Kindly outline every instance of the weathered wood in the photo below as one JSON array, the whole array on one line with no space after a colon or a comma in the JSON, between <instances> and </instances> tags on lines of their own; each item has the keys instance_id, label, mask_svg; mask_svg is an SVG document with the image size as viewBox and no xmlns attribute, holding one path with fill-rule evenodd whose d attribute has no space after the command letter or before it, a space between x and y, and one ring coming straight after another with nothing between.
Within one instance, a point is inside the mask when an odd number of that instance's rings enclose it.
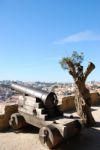
<instances>
[{"instance_id":1,"label":"weathered wood","mask_svg":"<svg viewBox=\"0 0 100 150\"><path fill-rule=\"evenodd\" d=\"M57 122L53 123L53 126L57 128L62 136L63 138L67 139L74 136L79 134L81 130L82 126L79 120L71 119L67 119L69 120L63 120L55 121Z\"/></svg>"},{"instance_id":2,"label":"weathered wood","mask_svg":"<svg viewBox=\"0 0 100 150\"><path fill-rule=\"evenodd\" d=\"M23 110L18 112L24 117L24 118L27 123L37 127L40 128L46 125L46 121L45 121L47 116L45 115L44 114L38 117L39 116L34 116L30 113Z\"/></svg>"},{"instance_id":3,"label":"weathered wood","mask_svg":"<svg viewBox=\"0 0 100 150\"><path fill-rule=\"evenodd\" d=\"M34 106L36 103L36 98L29 96L20 96L18 100L18 105L21 106L25 105Z\"/></svg>"},{"instance_id":4,"label":"weathered wood","mask_svg":"<svg viewBox=\"0 0 100 150\"><path fill-rule=\"evenodd\" d=\"M22 114L22 113L25 114L24 116L23 114L24 118L26 117L26 114L34 118L36 118L36 117L40 119L41 120L42 119L43 120L47 120L48 116L47 114L38 114L25 109L26 108L19 108L19 113ZM33 125L36 123L33 121L34 124ZM33 120L34 120L34 119L33 118Z\"/></svg>"},{"instance_id":5,"label":"weathered wood","mask_svg":"<svg viewBox=\"0 0 100 150\"><path fill-rule=\"evenodd\" d=\"M39 132L39 137L41 144L47 147L52 148L53 148L60 143L61 143L62 139L62 137L58 129L53 126L54 125L47 125L49 126L43 127L41 128Z\"/></svg>"},{"instance_id":6,"label":"weathered wood","mask_svg":"<svg viewBox=\"0 0 100 150\"><path fill-rule=\"evenodd\" d=\"M40 115L38 114L44 114L45 113L45 109L43 108L37 108L33 106L23 105L23 108L28 111L31 112L35 113L34 112L35 110L36 114Z\"/></svg>"},{"instance_id":7,"label":"weathered wood","mask_svg":"<svg viewBox=\"0 0 100 150\"><path fill-rule=\"evenodd\" d=\"M27 124L23 116L22 117L19 113L16 113L12 114L10 119L9 122L10 126L14 129L19 129L27 125Z\"/></svg>"},{"instance_id":8,"label":"weathered wood","mask_svg":"<svg viewBox=\"0 0 100 150\"><path fill-rule=\"evenodd\" d=\"M48 116L48 117L52 118L56 116L62 115L61 111L59 111L57 106L55 106L51 108L47 108L45 107L40 99L35 98L28 96L24 95L26 96L20 96L19 99L19 105L20 109L24 108L24 112L26 109L27 113L29 110L29 113L37 115L39 118L39 115L43 114L47 114ZM53 98L51 97L53 96L49 97L49 98ZM47 103L46 107L48 105ZM52 102L52 99L51 100Z\"/></svg>"},{"instance_id":9,"label":"weathered wood","mask_svg":"<svg viewBox=\"0 0 100 150\"><path fill-rule=\"evenodd\" d=\"M79 134L81 130L81 125L79 121L77 120L69 119L71 120L66 120L62 119L64 120L60 119L62 120L56 120L53 122L52 123L48 122L48 125L44 127L41 128L39 132L39 137L40 141L44 146L48 146L49 148L53 148L57 145L63 140L61 139L67 139L71 137Z\"/></svg>"}]
</instances>

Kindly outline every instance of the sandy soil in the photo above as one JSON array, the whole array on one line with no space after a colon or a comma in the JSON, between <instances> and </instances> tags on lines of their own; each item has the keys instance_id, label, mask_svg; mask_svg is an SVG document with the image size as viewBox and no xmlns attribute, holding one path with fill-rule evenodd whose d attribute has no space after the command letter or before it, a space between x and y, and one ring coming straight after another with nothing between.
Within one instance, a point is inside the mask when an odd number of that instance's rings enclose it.
<instances>
[{"instance_id":1,"label":"sandy soil","mask_svg":"<svg viewBox=\"0 0 100 150\"><path fill-rule=\"evenodd\" d=\"M44 148L41 144L38 137L38 129L36 128L31 127L27 127L19 132L15 132L11 129L10 129L6 131L0 132L0 150L47 150L47 148ZM54 149L57 150L100 150L100 106L96 106L98 107L93 107L93 111L92 111L94 118L95 116L96 123L97 121L96 127L83 129L81 133L78 137L75 137L69 140L67 140L65 141L56 148Z\"/></svg>"}]
</instances>

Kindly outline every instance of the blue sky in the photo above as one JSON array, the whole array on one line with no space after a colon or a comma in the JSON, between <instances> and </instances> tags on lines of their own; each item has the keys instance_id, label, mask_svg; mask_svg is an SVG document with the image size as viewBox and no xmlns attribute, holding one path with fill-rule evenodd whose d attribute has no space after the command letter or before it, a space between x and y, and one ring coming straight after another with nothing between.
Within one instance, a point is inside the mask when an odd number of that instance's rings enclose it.
<instances>
[{"instance_id":1,"label":"blue sky","mask_svg":"<svg viewBox=\"0 0 100 150\"><path fill-rule=\"evenodd\" d=\"M69 56L73 50L77 50L79 52L84 52L85 57L83 65L86 67L89 61L93 61L96 66L96 68L91 74L87 80L95 80L100 81L100 67L99 69L100 61L100 0L8 0L0 0L0 80L4 80L8 79L12 80L35 81L39 80L40 81L51 81L64 82L73 81L67 71L62 70L59 64L60 59L65 56Z\"/></svg>"}]
</instances>

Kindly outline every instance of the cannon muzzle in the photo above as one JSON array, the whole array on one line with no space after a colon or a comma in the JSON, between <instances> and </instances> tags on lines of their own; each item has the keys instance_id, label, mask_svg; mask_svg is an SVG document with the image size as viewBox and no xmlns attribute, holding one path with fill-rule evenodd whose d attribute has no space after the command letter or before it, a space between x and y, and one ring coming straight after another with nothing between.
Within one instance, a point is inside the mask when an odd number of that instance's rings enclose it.
<instances>
[{"instance_id":1,"label":"cannon muzzle","mask_svg":"<svg viewBox=\"0 0 100 150\"><path fill-rule=\"evenodd\" d=\"M47 109L48 108L52 108L56 106L57 106L58 101L57 98L56 94L53 92L49 92L42 90L34 88L29 88L25 86L14 83L12 83L11 86L11 88L23 94L31 96L41 100Z\"/></svg>"}]
</instances>

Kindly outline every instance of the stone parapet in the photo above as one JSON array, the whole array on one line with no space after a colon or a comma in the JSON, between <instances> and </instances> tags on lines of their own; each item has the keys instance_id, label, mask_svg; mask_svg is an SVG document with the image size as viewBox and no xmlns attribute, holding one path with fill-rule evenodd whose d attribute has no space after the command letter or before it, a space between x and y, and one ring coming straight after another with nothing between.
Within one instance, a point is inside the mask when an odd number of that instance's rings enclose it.
<instances>
[{"instance_id":1,"label":"stone parapet","mask_svg":"<svg viewBox=\"0 0 100 150\"><path fill-rule=\"evenodd\" d=\"M4 129L9 127L9 121L11 114L18 112L18 105L16 104L3 104L3 102L0 106L0 130Z\"/></svg>"},{"instance_id":2,"label":"stone parapet","mask_svg":"<svg viewBox=\"0 0 100 150\"><path fill-rule=\"evenodd\" d=\"M63 96L62 101L59 107L60 107L60 108L63 112L68 111L74 109L75 109L74 98L76 96L72 95L68 96L70 95L66 96L68 97L64 97ZM100 94L96 92L92 92L91 95L92 101L92 105L95 105L100 102Z\"/></svg>"}]
</instances>

